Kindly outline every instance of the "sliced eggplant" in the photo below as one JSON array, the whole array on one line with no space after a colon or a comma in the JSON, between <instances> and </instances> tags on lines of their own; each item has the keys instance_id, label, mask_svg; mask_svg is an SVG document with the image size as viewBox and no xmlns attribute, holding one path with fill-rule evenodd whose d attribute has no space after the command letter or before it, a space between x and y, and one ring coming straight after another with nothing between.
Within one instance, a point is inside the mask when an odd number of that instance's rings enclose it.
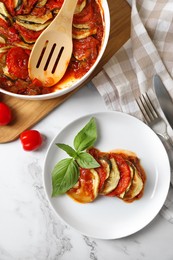
<instances>
[{"instance_id":1,"label":"sliced eggplant","mask_svg":"<svg viewBox=\"0 0 173 260\"><path fill-rule=\"evenodd\" d=\"M15 11L19 11L22 6L23 2L23 0L13 0L14 2L14 7Z\"/></svg>"},{"instance_id":2,"label":"sliced eggplant","mask_svg":"<svg viewBox=\"0 0 173 260\"><path fill-rule=\"evenodd\" d=\"M36 7L39 7L40 8L46 5L47 1L48 0L38 0L37 5L36 3Z\"/></svg>"},{"instance_id":3,"label":"sliced eggplant","mask_svg":"<svg viewBox=\"0 0 173 260\"><path fill-rule=\"evenodd\" d=\"M103 189L100 194L103 195L105 195L109 193L116 188L120 179L120 173L116 162L115 159L112 158L110 159L111 163L111 167L112 165L111 170L109 176L105 182Z\"/></svg>"},{"instance_id":4,"label":"sliced eggplant","mask_svg":"<svg viewBox=\"0 0 173 260\"><path fill-rule=\"evenodd\" d=\"M138 172L137 168L133 165L134 171L134 176L132 182L132 183L129 190L125 193L125 195L123 199L127 201L130 200L134 199L142 190L144 185L142 180Z\"/></svg>"},{"instance_id":5,"label":"sliced eggplant","mask_svg":"<svg viewBox=\"0 0 173 260\"><path fill-rule=\"evenodd\" d=\"M100 159L99 160L100 164L103 166L106 172L106 176L105 179L107 179L109 177L112 166L110 160L109 160L106 158L102 158Z\"/></svg>"},{"instance_id":6,"label":"sliced eggplant","mask_svg":"<svg viewBox=\"0 0 173 260\"><path fill-rule=\"evenodd\" d=\"M73 28L73 30L72 35L73 39L83 39L89 36L93 35L97 33L97 28L87 29L81 29Z\"/></svg>"},{"instance_id":7,"label":"sliced eggplant","mask_svg":"<svg viewBox=\"0 0 173 260\"><path fill-rule=\"evenodd\" d=\"M91 27L89 23L81 24L77 24L73 23L73 27L80 29L90 29L90 27Z\"/></svg>"},{"instance_id":8,"label":"sliced eggplant","mask_svg":"<svg viewBox=\"0 0 173 260\"><path fill-rule=\"evenodd\" d=\"M23 32L20 32L20 37L23 42L32 46L35 42L34 38L33 41L31 38L29 41L29 39L25 37L26 36L21 33Z\"/></svg>"},{"instance_id":9,"label":"sliced eggplant","mask_svg":"<svg viewBox=\"0 0 173 260\"><path fill-rule=\"evenodd\" d=\"M16 20L22 23L33 24L44 24L48 21L53 18L53 16L51 12L48 12L48 13L42 16L38 17L39 16L29 15L19 15L15 17Z\"/></svg>"},{"instance_id":10,"label":"sliced eggplant","mask_svg":"<svg viewBox=\"0 0 173 260\"><path fill-rule=\"evenodd\" d=\"M82 3L77 3L75 10L75 13L79 13L83 10L86 5L86 0L83 0Z\"/></svg>"},{"instance_id":11,"label":"sliced eggplant","mask_svg":"<svg viewBox=\"0 0 173 260\"><path fill-rule=\"evenodd\" d=\"M110 160L109 160L106 158L99 158L99 161L100 167L96 169L97 172L100 178L99 190L99 194L101 192L104 186L105 182L108 178L110 174L111 164Z\"/></svg>"},{"instance_id":12,"label":"sliced eggplant","mask_svg":"<svg viewBox=\"0 0 173 260\"><path fill-rule=\"evenodd\" d=\"M33 24L22 22L24 21L21 22L17 20L16 19L16 24L20 24L18 25L22 26L27 29L34 31L40 31L46 28L50 23L49 21L43 24Z\"/></svg>"},{"instance_id":13,"label":"sliced eggplant","mask_svg":"<svg viewBox=\"0 0 173 260\"><path fill-rule=\"evenodd\" d=\"M12 18L10 14L8 12L5 6L1 1L0 4L0 11L1 19L2 19L8 23L9 24L11 24L12 20Z\"/></svg>"}]
</instances>

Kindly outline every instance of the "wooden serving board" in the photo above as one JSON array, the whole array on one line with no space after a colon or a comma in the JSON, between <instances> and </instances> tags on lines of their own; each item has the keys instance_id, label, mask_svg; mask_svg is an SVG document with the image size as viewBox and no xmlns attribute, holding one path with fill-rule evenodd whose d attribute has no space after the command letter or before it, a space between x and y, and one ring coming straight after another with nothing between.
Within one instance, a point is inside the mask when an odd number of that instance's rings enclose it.
<instances>
[{"instance_id":1,"label":"wooden serving board","mask_svg":"<svg viewBox=\"0 0 173 260\"><path fill-rule=\"evenodd\" d=\"M51 112L55 108L67 99L88 82L96 75L102 70L102 67L117 51L130 37L130 20L131 8L125 0L108 0L109 7L111 16L111 27L110 36L106 50L100 62L95 70L91 76L79 87L73 91L65 95L51 100L35 101L19 99L2 94L1 93L0 100L4 102L10 106L12 110L13 119L10 125L4 126L0 126L0 143L4 143L12 141L18 138L19 134L23 131L31 127Z\"/></svg>"}]
</instances>

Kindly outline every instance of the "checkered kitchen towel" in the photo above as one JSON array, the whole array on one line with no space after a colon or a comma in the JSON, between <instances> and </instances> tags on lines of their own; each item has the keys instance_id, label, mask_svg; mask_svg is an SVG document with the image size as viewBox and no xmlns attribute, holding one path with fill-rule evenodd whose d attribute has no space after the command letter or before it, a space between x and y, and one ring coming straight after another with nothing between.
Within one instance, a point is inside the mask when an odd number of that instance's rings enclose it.
<instances>
[{"instance_id":1,"label":"checkered kitchen towel","mask_svg":"<svg viewBox=\"0 0 173 260\"><path fill-rule=\"evenodd\" d=\"M122 111L133 115L141 119L143 119L135 100L143 92L147 92L157 108L162 113L152 88L153 78L154 74L159 74L168 91L173 99L173 15L173 0L132 0L131 31L131 38L109 61L103 68L103 70L91 81L95 86L103 98L108 109ZM173 188L171 187L166 201L161 211L161 215L165 217L169 221L173 224ZM169 127L170 135L172 130Z\"/></svg>"}]
</instances>

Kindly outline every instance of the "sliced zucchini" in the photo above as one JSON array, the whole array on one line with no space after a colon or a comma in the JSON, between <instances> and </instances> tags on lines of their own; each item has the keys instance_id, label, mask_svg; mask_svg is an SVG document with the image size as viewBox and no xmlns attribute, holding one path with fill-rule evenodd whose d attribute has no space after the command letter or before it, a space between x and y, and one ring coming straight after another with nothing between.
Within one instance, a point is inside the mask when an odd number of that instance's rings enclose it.
<instances>
[{"instance_id":1,"label":"sliced zucchini","mask_svg":"<svg viewBox=\"0 0 173 260\"><path fill-rule=\"evenodd\" d=\"M20 10L21 6L22 8L23 0L13 0L14 2L14 7L15 11L16 11Z\"/></svg>"},{"instance_id":2,"label":"sliced zucchini","mask_svg":"<svg viewBox=\"0 0 173 260\"><path fill-rule=\"evenodd\" d=\"M100 194L103 195L105 195L109 193L116 188L120 179L120 173L116 162L115 159L112 158L110 159L112 168L111 169L109 176L105 182L103 189Z\"/></svg>"},{"instance_id":3,"label":"sliced zucchini","mask_svg":"<svg viewBox=\"0 0 173 260\"><path fill-rule=\"evenodd\" d=\"M22 23L33 24L43 24L47 22L49 20L53 18L53 16L51 12L48 13L40 17L32 15L19 15L15 17L16 21L18 21Z\"/></svg>"},{"instance_id":4,"label":"sliced zucchini","mask_svg":"<svg viewBox=\"0 0 173 260\"><path fill-rule=\"evenodd\" d=\"M75 9L75 13L79 13L83 10L86 5L86 0L83 0L82 3L78 4L78 2Z\"/></svg>"},{"instance_id":5,"label":"sliced zucchini","mask_svg":"<svg viewBox=\"0 0 173 260\"><path fill-rule=\"evenodd\" d=\"M22 47L22 48L32 50L34 44L28 44L22 41L23 42L19 42L15 43L15 46Z\"/></svg>"},{"instance_id":6,"label":"sliced zucchini","mask_svg":"<svg viewBox=\"0 0 173 260\"><path fill-rule=\"evenodd\" d=\"M129 162L127 162L129 165L131 175L131 179L129 184L125 191L120 194L119 197L122 198L125 196L126 192L128 192L131 186L133 180L134 174L134 169L133 165Z\"/></svg>"},{"instance_id":7,"label":"sliced zucchini","mask_svg":"<svg viewBox=\"0 0 173 260\"><path fill-rule=\"evenodd\" d=\"M8 12L5 6L1 1L0 3L0 11L1 19L3 19L7 22L11 24L12 20L12 18L10 14Z\"/></svg>"},{"instance_id":8,"label":"sliced zucchini","mask_svg":"<svg viewBox=\"0 0 173 260\"><path fill-rule=\"evenodd\" d=\"M23 42L32 46L32 44L36 43L35 42L35 39L32 39L30 40L25 37L25 35L23 35L20 31L20 37Z\"/></svg>"},{"instance_id":9,"label":"sliced zucchini","mask_svg":"<svg viewBox=\"0 0 173 260\"><path fill-rule=\"evenodd\" d=\"M8 68L6 65L4 68L3 66L3 72L6 77L11 79L14 80L17 78L15 77L9 73Z\"/></svg>"},{"instance_id":10,"label":"sliced zucchini","mask_svg":"<svg viewBox=\"0 0 173 260\"><path fill-rule=\"evenodd\" d=\"M89 36L93 35L97 33L97 28L87 29L79 29L75 28L75 30L73 27L73 30L72 35L73 39L79 39L77 40L82 39L83 39Z\"/></svg>"},{"instance_id":11,"label":"sliced zucchini","mask_svg":"<svg viewBox=\"0 0 173 260\"><path fill-rule=\"evenodd\" d=\"M43 24L31 24L23 22L21 22L17 20L16 19L16 23L20 25L21 26L22 26L27 29L35 31L40 31L46 28L50 23L49 21Z\"/></svg>"},{"instance_id":12,"label":"sliced zucchini","mask_svg":"<svg viewBox=\"0 0 173 260\"><path fill-rule=\"evenodd\" d=\"M109 177L112 166L110 160L109 160L106 158L102 158L100 159L99 160L100 164L103 166L106 172L106 178L104 179L107 179Z\"/></svg>"},{"instance_id":13,"label":"sliced zucchini","mask_svg":"<svg viewBox=\"0 0 173 260\"><path fill-rule=\"evenodd\" d=\"M10 46L5 46L0 48L0 53L5 53L12 47Z\"/></svg>"},{"instance_id":14,"label":"sliced zucchini","mask_svg":"<svg viewBox=\"0 0 173 260\"><path fill-rule=\"evenodd\" d=\"M8 38L4 35L0 33L0 43L6 43L7 39Z\"/></svg>"},{"instance_id":15,"label":"sliced zucchini","mask_svg":"<svg viewBox=\"0 0 173 260\"><path fill-rule=\"evenodd\" d=\"M36 3L36 7L39 7L40 8L44 6L47 2L47 0L38 0L37 5Z\"/></svg>"},{"instance_id":16,"label":"sliced zucchini","mask_svg":"<svg viewBox=\"0 0 173 260\"><path fill-rule=\"evenodd\" d=\"M81 24L77 24L73 23L73 27L80 29L90 29L90 27L89 23Z\"/></svg>"},{"instance_id":17,"label":"sliced zucchini","mask_svg":"<svg viewBox=\"0 0 173 260\"><path fill-rule=\"evenodd\" d=\"M133 164L134 172L134 176L132 182L132 183L129 190L126 193L123 199L129 201L127 200L131 200L133 199L142 191L143 187L143 185L144 185L142 180L138 172L138 171L134 165Z\"/></svg>"},{"instance_id":18,"label":"sliced zucchini","mask_svg":"<svg viewBox=\"0 0 173 260\"><path fill-rule=\"evenodd\" d=\"M98 170L98 172L100 179L99 189L99 193L103 191L102 190L104 187L105 182L108 178L110 174L111 164L110 160L109 160L106 158L99 158L99 163L101 167L100 166L100 170Z\"/></svg>"}]
</instances>

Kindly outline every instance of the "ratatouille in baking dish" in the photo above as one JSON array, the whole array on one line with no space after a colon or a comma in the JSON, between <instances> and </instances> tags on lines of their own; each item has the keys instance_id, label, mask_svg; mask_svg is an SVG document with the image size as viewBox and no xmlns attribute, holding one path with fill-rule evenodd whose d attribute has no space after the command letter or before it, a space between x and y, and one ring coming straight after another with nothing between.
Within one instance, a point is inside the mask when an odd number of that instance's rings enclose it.
<instances>
[{"instance_id":1,"label":"ratatouille in baking dish","mask_svg":"<svg viewBox=\"0 0 173 260\"><path fill-rule=\"evenodd\" d=\"M29 78L28 67L28 60L33 46L36 40L39 36L54 18L59 11L62 5L64 0L1 0L0 3L0 88L1 88L10 92L23 95L39 95L51 93L58 89L58 85L51 87L43 87L41 82L37 79L32 80ZM104 29L101 6L97 0L78 0L78 1L73 19L73 53L67 71L59 83L66 82L69 78L76 79L80 78L87 73L97 59L102 42Z\"/></svg>"}]
</instances>

